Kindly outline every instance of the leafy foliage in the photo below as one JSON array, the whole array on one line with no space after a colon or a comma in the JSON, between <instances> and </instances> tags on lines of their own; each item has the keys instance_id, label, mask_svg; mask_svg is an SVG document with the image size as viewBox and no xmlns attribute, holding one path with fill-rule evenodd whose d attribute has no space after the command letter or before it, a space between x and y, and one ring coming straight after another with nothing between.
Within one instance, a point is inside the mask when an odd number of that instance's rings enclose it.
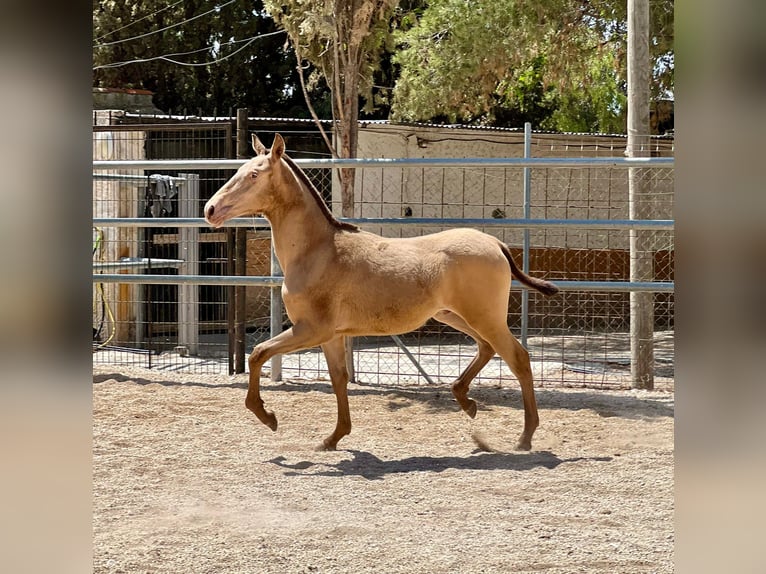
<instances>
[{"instance_id":1,"label":"leafy foliage","mask_svg":"<svg viewBox=\"0 0 766 574\"><path fill-rule=\"evenodd\" d=\"M348 97L348 91L353 87L365 103L365 113L373 110L372 84L374 74L379 68L381 55L387 46L389 20L399 0L264 0L265 7L278 24L286 30L293 44L300 63L311 63L316 67L307 84L312 89L324 82L338 92L334 106L334 117L339 120L343 115L343 99Z\"/></svg>"},{"instance_id":2,"label":"leafy foliage","mask_svg":"<svg viewBox=\"0 0 766 574\"><path fill-rule=\"evenodd\" d=\"M212 114L216 111L221 114L238 107L247 107L253 115L289 115L295 117L307 117L294 66L294 60L284 34L278 34L274 21L266 13L260 0L235 0L231 2L219 2L220 8L180 26L176 24L209 11L216 6L208 0L187 0L171 3L154 0L93 0L94 86L142 88L155 91L155 105L166 111ZM133 60L147 61L115 66ZM164 56L181 64L158 58ZM237 49L242 51L229 58ZM252 39L265 34L273 35Z\"/></svg>"},{"instance_id":3,"label":"leafy foliage","mask_svg":"<svg viewBox=\"0 0 766 574\"><path fill-rule=\"evenodd\" d=\"M251 114L298 117L309 116L295 62L299 59L316 116L348 122L359 117L517 126L528 120L537 128L564 131L625 131L627 4L624 0L495 0L486 3L463 0L225 0L191 0L164 2L157 0L93 0L94 86L146 88L155 92L155 104L165 111L212 114L247 106ZM674 86L674 37L673 0L650 0L651 35L650 48L653 60L652 96L656 99L667 98ZM343 138L353 148L353 136Z\"/></svg>"},{"instance_id":4,"label":"leafy foliage","mask_svg":"<svg viewBox=\"0 0 766 574\"><path fill-rule=\"evenodd\" d=\"M327 144L335 155L344 158L356 157L358 138L360 107L360 93L371 106L373 100L371 90L374 73L378 68L390 18L399 0L264 0L267 10L287 32L294 47L300 69L306 60L312 63L330 88L332 96L331 103L333 120L337 122L335 133L338 141L333 145L317 121ZM347 217L354 215L354 169L340 168L342 214ZM309 85L319 80L316 74L309 83L301 75L301 82L307 102L315 119L319 119L308 97Z\"/></svg>"},{"instance_id":5,"label":"leafy foliage","mask_svg":"<svg viewBox=\"0 0 766 574\"><path fill-rule=\"evenodd\" d=\"M451 122L499 125L516 125L527 120L539 128L567 131L624 131L626 94L626 3L622 0L499 0L477 3L460 0L432 0L415 25L395 34L401 48L393 58L400 71L393 98L392 117L403 120L429 120L443 118ZM650 6L652 28L650 46L654 62L653 95L659 99L673 90L673 0L654 0Z\"/></svg>"}]
</instances>

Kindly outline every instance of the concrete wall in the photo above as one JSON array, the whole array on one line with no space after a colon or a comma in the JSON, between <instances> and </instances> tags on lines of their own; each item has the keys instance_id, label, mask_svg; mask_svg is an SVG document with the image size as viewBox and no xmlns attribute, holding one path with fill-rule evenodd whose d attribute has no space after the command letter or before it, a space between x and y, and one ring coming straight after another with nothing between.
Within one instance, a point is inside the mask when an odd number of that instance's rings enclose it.
<instances>
[{"instance_id":1,"label":"concrete wall","mask_svg":"<svg viewBox=\"0 0 766 574\"><path fill-rule=\"evenodd\" d=\"M523 170L519 168L358 169L355 186L355 217L364 217L484 218L523 218ZM358 156L368 158L519 158L524 156L524 131L396 125L369 123L360 130ZM623 168L539 168L531 170L531 217L537 219L629 219L628 190L628 170ZM530 231L531 252L530 267L533 274L554 279L583 280L628 280L629 231L549 229ZM530 328L545 324L569 328L627 328L627 294L595 294L567 293L551 300L532 296L530 306ZM532 133L531 157L624 157L627 139L621 136ZM644 170L652 193L650 219L673 219L673 169ZM673 280L673 232L653 232L652 237L656 280ZM521 262L522 230L505 230L489 227L484 230L510 244L517 261ZM387 236L409 236L436 231L434 227L406 229L390 227L371 230ZM652 138L652 156L672 157L674 142L672 138ZM512 292L510 304L511 320L518 320L520 292ZM672 324L672 314L657 312L655 323L663 329ZM339 185L335 180L333 188L333 211L340 213ZM659 303L672 297L657 295Z\"/></svg>"},{"instance_id":2,"label":"concrete wall","mask_svg":"<svg viewBox=\"0 0 766 574\"><path fill-rule=\"evenodd\" d=\"M355 190L355 217L395 217L462 218L523 217L523 171L518 168L420 168L390 169L358 169ZM358 158L521 158L524 154L524 132L423 126L408 126L368 123L360 130ZM628 169L579 168L575 169L532 169L532 217L558 219L628 219ZM584 135L532 134L532 157L624 157L626 137ZM628 249L627 234L585 234L579 231L552 233L533 232L533 242L546 247L608 249ZM654 195L652 218L672 219L673 170L647 171ZM658 156L672 156L673 139L655 139L653 145ZM492 230L493 234L512 244L520 242L520 232ZM333 209L337 213L341 212L338 181L333 185ZM421 234L420 230L404 230L401 235Z\"/></svg>"}]
</instances>

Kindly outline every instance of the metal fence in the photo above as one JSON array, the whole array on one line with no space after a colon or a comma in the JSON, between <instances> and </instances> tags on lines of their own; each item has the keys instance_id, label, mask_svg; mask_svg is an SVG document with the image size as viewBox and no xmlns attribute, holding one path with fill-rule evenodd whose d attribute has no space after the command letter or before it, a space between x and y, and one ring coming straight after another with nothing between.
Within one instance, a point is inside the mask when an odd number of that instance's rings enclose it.
<instances>
[{"instance_id":1,"label":"metal fence","mask_svg":"<svg viewBox=\"0 0 766 574\"><path fill-rule=\"evenodd\" d=\"M640 289L654 292L655 387L671 387L673 380L673 162L669 157L634 162L614 157L573 157L573 150L544 150L555 157L446 160L295 160L321 189L332 190L332 168L340 164L355 166L357 176L356 224L387 236L411 236L455 226L471 226L493 234L511 245L513 254L532 273L558 282L563 291L553 298L513 289L507 318L512 331L527 343L537 384L607 387L630 385L629 291ZM272 321L272 299L279 279L271 278L269 224L261 219L239 219L223 230L210 231L201 216L204 203L243 160L128 160L94 159L94 362L137 365L190 372L231 372L235 285L249 285L242 303L242 342L247 350L289 322L283 312ZM384 337L354 339L355 379L364 382L417 382L454 379L475 354L474 341L434 321L398 340ZM630 285L628 236L631 229L650 235L654 270L653 281ZM628 165L640 165L648 183L652 213L650 220L630 221L628 217ZM327 378L323 356L315 349L282 357L282 377L294 379ZM512 376L505 363L495 357L476 378L479 383L493 384ZM245 267L236 267L236 228L243 233L239 252ZM527 155L543 154L532 145Z\"/></svg>"}]
</instances>

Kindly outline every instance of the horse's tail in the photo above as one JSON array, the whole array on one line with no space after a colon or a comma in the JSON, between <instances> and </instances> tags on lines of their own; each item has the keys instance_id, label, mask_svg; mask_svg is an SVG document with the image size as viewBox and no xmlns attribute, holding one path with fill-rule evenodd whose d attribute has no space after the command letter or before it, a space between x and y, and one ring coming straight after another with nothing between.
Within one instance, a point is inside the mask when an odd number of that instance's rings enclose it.
<instances>
[{"instance_id":1,"label":"horse's tail","mask_svg":"<svg viewBox=\"0 0 766 574\"><path fill-rule=\"evenodd\" d=\"M512 257L510 250L507 245L501 243L501 248L505 256L509 263L512 274L519 282L548 296L553 295L559 292L559 288L551 282L530 276L526 274L517 267Z\"/></svg>"}]
</instances>

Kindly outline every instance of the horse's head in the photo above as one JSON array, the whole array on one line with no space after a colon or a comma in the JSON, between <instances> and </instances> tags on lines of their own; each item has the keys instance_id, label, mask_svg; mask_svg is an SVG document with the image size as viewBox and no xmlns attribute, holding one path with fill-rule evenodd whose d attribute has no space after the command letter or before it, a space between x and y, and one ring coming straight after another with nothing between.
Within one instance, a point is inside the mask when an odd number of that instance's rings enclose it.
<instances>
[{"instance_id":1,"label":"horse's head","mask_svg":"<svg viewBox=\"0 0 766 574\"><path fill-rule=\"evenodd\" d=\"M271 150L267 150L256 136L252 135L252 145L257 155L242 165L238 170L208 201L204 208L204 217L209 224L218 228L233 217L249 216L268 212L273 200L273 191L276 174L279 170L285 147L284 141L280 134L276 134Z\"/></svg>"}]
</instances>

